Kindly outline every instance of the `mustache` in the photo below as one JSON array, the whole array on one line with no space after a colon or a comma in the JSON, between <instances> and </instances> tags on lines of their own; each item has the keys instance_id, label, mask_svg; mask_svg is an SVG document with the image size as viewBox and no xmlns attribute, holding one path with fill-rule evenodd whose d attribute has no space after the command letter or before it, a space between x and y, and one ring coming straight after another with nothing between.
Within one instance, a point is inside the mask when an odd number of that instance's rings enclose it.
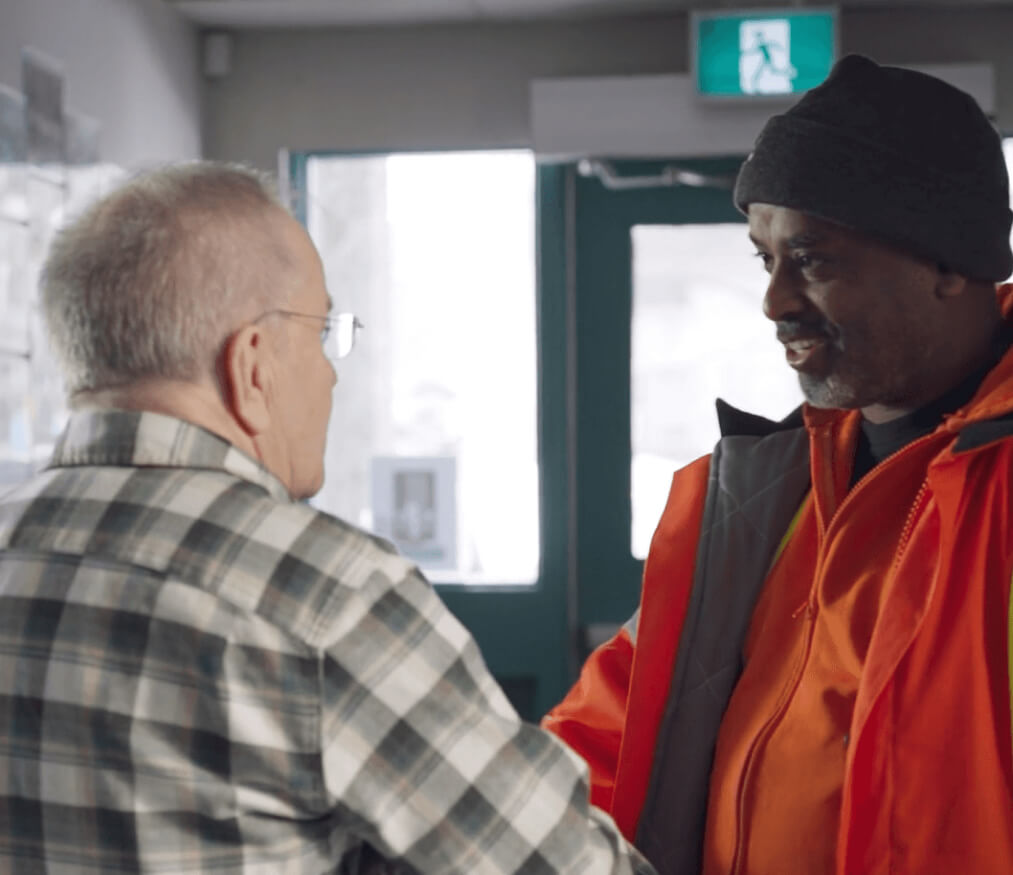
<instances>
[{"instance_id":1,"label":"mustache","mask_svg":"<svg viewBox=\"0 0 1013 875\"><path fill-rule=\"evenodd\" d=\"M838 341L841 332L834 324L824 319L812 319L810 320L780 320L775 323L777 340L783 344L799 340L826 339L832 342Z\"/></svg>"}]
</instances>

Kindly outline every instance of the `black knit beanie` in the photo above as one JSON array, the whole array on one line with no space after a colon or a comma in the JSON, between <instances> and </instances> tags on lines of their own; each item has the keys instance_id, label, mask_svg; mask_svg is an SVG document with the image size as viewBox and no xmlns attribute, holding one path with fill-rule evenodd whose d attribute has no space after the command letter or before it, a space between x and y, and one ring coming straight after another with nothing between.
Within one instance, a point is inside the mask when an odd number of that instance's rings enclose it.
<instances>
[{"instance_id":1,"label":"black knit beanie","mask_svg":"<svg viewBox=\"0 0 1013 875\"><path fill-rule=\"evenodd\" d=\"M865 57L851 54L838 61L825 81L783 114L769 119L737 177L733 201L743 213L753 201L791 208L850 227L937 262L971 279L1004 281L1013 269L1010 241L1011 213L1009 207L1008 178L999 135L971 96L934 77L910 70L880 65Z\"/></svg>"}]
</instances>

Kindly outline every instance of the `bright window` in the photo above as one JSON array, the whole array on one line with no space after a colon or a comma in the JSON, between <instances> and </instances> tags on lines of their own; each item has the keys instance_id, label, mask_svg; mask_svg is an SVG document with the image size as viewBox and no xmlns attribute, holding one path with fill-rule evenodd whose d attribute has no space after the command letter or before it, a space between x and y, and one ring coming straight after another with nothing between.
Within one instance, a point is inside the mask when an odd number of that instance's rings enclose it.
<instances>
[{"instance_id":1,"label":"bright window","mask_svg":"<svg viewBox=\"0 0 1013 875\"><path fill-rule=\"evenodd\" d=\"M46 463L67 416L62 378L47 341L38 310L37 284L39 272L53 235L66 219L74 216L108 190L123 172L113 165L64 166L60 165L35 166L23 163L0 163L0 323L4 327L0 333L0 491L25 479L37 468Z\"/></svg>"},{"instance_id":2,"label":"bright window","mask_svg":"<svg viewBox=\"0 0 1013 875\"><path fill-rule=\"evenodd\" d=\"M774 327L760 311L767 280L743 224L637 226L632 230L633 260L632 381L631 391L632 449L632 518L631 549L635 557L643 558L664 505L674 470L711 451L719 436L714 401L718 396L735 406L778 420L802 403L795 373L786 365L782 346L775 341Z\"/></svg>"},{"instance_id":3,"label":"bright window","mask_svg":"<svg viewBox=\"0 0 1013 875\"><path fill-rule=\"evenodd\" d=\"M536 580L539 560L534 233L534 159L528 151L311 158L307 164L307 225L321 253L336 309L354 311L365 325L354 354L339 363L327 452L325 485L314 504L387 537L439 581L478 583L529 583Z\"/></svg>"}]
</instances>

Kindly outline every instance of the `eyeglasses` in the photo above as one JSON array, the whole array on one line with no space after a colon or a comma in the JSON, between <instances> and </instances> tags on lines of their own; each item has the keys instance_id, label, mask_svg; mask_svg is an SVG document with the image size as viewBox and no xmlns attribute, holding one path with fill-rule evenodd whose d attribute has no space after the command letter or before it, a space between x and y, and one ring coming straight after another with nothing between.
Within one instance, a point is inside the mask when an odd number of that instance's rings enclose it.
<instances>
[{"instance_id":1,"label":"eyeglasses","mask_svg":"<svg viewBox=\"0 0 1013 875\"><path fill-rule=\"evenodd\" d=\"M365 327L355 314L345 312L330 316L308 314L282 309L273 309L261 314L257 319L261 319L271 315L278 315L286 317L317 320L323 323L320 335L325 355L332 359L341 359L349 355L354 347L358 332Z\"/></svg>"}]
</instances>

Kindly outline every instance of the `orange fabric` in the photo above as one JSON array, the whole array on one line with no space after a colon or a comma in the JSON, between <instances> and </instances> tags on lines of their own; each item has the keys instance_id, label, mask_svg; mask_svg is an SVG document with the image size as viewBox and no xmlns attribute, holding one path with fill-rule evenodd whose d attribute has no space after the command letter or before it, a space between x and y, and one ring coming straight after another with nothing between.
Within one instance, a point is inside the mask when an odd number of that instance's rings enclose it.
<instances>
[{"instance_id":1,"label":"orange fabric","mask_svg":"<svg viewBox=\"0 0 1013 875\"><path fill-rule=\"evenodd\" d=\"M611 811L615 776L617 771L619 750L626 713L627 696L633 653L633 645L627 632L622 630L613 639L594 651L583 667L579 679L564 700L543 718L542 725L559 736L582 755L589 765L591 778L590 800L593 805Z\"/></svg>"},{"instance_id":2,"label":"orange fabric","mask_svg":"<svg viewBox=\"0 0 1013 875\"><path fill-rule=\"evenodd\" d=\"M645 564L637 640L657 641L657 646L635 651L630 686L638 692L628 703L626 731L622 739L615 792L611 811L624 835L634 837L640 811L647 793L657 735L667 698L676 651L692 587L696 547L700 532L709 471L709 458L702 458L678 472L674 477L663 519L654 534Z\"/></svg>"},{"instance_id":3,"label":"orange fabric","mask_svg":"<svg viewBox=\"0 0 1013 875\"><path fill-rule=\"evenodd\" d=\"M754 613L744 651L746 664L722 722L712 775L704 870L707 875L735 872L833 872L848 742L859 682L886 590L889 565L921 483L917 477L892 476L884 469L847 492L859 416L856 412L813 430L812 469L833 472L814 502L810 496L794 534L769 577ZM886 464L923 472L948 438L944 436L911 446ZM814 575L797 574L799 568L818 569Z\"/></svg>"},{"instance_id":4,"label":"orange fabric","mask_svg":"<svg viewBox=\"0 0 1013 875\"><path fill-rule=\"evenodd\" d=\"M588 761L592 771L592 803L609 811L625 836L632 841L649 782L656 737L669 688L671 670L692 584L696 542L699 536L710 461L705 456L675 474L667 506L652 541L645 567L637 641L648 640L648 648L633 650L628 633L624 631L590 655L574 688L541 722L544 726L557 734ZM638 694L630 701L628 689L635 689Z\"/></svg>"},{"instance_id":5,"label":"orange fabric","mask_svg":"<svg viewBox=\"0 0 1013 875\"><path fill-rule=\"evenodd\" d=\"M837 871L849 875L968 872L977 875L1005 875L1013 871L1013 772L1005 621L1009 602L1013 525L1013 441L1008 440L962 459L945 450L929 470L929 499L912 525L910 545L895 566L895 579L910 584L884 606L874 636L853 719L853 745L849 747L837 855ZM877 813L869 800L884 800Z\"/></svg>"},{"instance_id":6,"label":"orange fabric","mask_svg":"<svg viewBox=\"0 0 1013 875\"><path fill-rule=\"evenodd\" d=\"M798 701L792 723L801 728L814 713L822 722L807 756L812 763L820 741L836 738L850 711L849 743L816 768L825 803L805 818L826 832L838 810L833 869L807 869L788 856L773 870L751 857L749 875L770 871L832 871L837 875L939 875L955 871L989 875L1013 873L1013 769L1006 631L1013 560L1013 439L1007 438L955 455L951 442L967 423L1013 414L1013 351L986 380L968 408L957 412L928 440L936 457L928 464L917 448L871 471L851 500L841 501L843 469L832 458L849 444L854 414L807 410L813 454L813 504L787 545L758 604L746 646L751 665L765 646L783 654L816 635L820 615L827 657L810 668L827 684L828 701L817 702L818 683ZM607 755L588 757L608 771L597 783L613 787L610 808L627 837L633 836L650 777L650 767L691 585L707 469L706 458L677 476L645 569L638 636L631 655L629 638L603 649L588 662L579 696L566 698L547 719L548 728L566 727L562 737L579 738L577 728L586 718L596 730L588 736L608 747ZM767 620L788 629L782 607L807 605L811 594L813 615L791 626L780 649L764 640ZM766 762L763 793L778 781L773 757ZM766 755L783 757L792 739L775 739ZM1011 321L1013 286L1000 293L1004 315ZM771 860L776 851L754 834L758 854ZM801 779L796 769L789 792L798 806ZM605 710L593 706L600 694L615 701ZM753 817L761 803L746 784ZM834 695L846 697L844 712L834 711ZM599 670L608 677L603 694L596 689ZM841 782L831 776L844 752ZM826 840L815 851L826 861ZM787 795L777 798L787 818ZM792 831L777 824L782 839ZM621 666L630 665L627 684Z\"/></svg>"}]
</instances>

